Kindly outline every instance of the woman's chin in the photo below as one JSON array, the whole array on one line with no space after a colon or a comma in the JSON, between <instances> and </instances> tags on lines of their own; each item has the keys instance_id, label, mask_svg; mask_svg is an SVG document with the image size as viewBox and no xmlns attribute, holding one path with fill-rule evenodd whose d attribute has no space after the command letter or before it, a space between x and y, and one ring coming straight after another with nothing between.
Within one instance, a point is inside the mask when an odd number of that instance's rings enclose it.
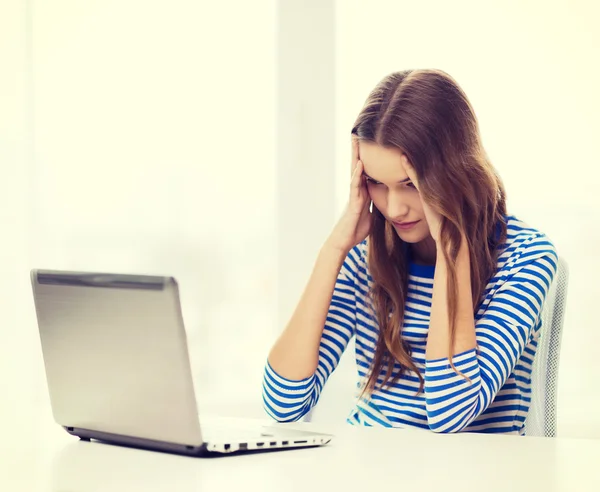
<instances>
[{"instance_id":1,"label":"woman's chin","mask_svg":"<svg viewBox=\"0 0 600 492\"><path fill-rule=\"evenodd\" d=\"M403 230L397 227L394 227L396 233L401 240L407 243L415 244L420 242L430 237L431 237L429 233L419 228L415 228L407 230Z\"/></svg>"},{"instance_id":2,"label":"woman's chin","mask_svg":"<svg viewBox=\"0 0 600 492\"><path fill-rule=\"evenodd\" d=\"M424 238L410 234L401 233L397 232L398 237L404 242L410 244L416 244L421 242Z\"/></svg>"}]
</instances>

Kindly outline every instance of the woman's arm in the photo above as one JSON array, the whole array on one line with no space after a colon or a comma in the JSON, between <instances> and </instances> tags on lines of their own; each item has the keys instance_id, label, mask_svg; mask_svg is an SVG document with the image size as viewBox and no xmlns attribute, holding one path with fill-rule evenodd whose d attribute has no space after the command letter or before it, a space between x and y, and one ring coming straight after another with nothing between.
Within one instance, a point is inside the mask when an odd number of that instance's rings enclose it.
<instances>
[{"instance_id":1,"label":"woman's arm","mask_svg":"<svg viewBox=\"0 0 600 492\"><path fill-rule=\"evenodd\" d=\"M272 418L281 422L297 421L317 403L324 385L337 366L342 355L355 332L356 318L356 281L363 264L362 246L358 245L347 254L340 269L336 253L325 247L318 258L310 281L292 319L271 352L265 368L263 380L263 408Z\"/></svg>"},{"instance_id":2,"label":"woman's arm","mask_svg":"<svg viewBox=\"0 0 600 492\"><path fill-rule=\"evenodd\" d=\"M437 251L436 267L434 277L430 322L426 350L426 359L429 360L447 357L450 340L450 330L447 289L448 271L446 260L439 245ZM456 331L452 355L455 355L476 348L474 309L472 298L470 262L468 244L464 240L456 261L456 272L458 285L457 302Z\"/></svg>"},{"instance_id":3,"label":"woman's arm","mask_svg":"<svg viewBox=\"0 0 600 492\"><path fill-rule=\"evenodd\" d=\"M327 315L331 303L337 277L348 253L325 244L321 250L308 283L289 323L271 350L268 359L271 368L278 374L286 379L297 380L308 378L315 372L318 363L319 347Z\"/></svg>"},{"instance_id":4,"label":"woman's arm","mask_svg":"<svg viewBox=\"0 0 600 492\"><path fill-rule=\"evenodd\" d=\"M421 196L422 205L431 236L436 245L436 267L434 276L430 322L426 351L426 359L434 359L449 356L448 351L450 340L450 329L447 288L448 274L448 268L441 244L441 216L430 207L426 200ZM456 270L458 286L457 298L456 333L452 351L454 355L476 347L474 313L474 308L472 299L470 258L467 241L464 235L457 259ZM416 189L420 192L419 182L415 171L405 155L401 163Z\"/></svg>"},{"instance_id":5,"label":"woman's arm","mask_svg":"<svg viewBox=\"0 0 600 492\"><path fill-rule=\"evenodd\" d=\"M462 337L471 335L469 329L474 330L477 349L472 343L456 342L453 361L457 370L468 377L470 381L455 372L450 365L448 355L441 352L448 349L449 326L438 318L430 324L431 341L437 345L427 350L424 387L428 424L434 432L460 432L486 410L514 370L539 325L544 301L557 270L557 256L553 246L544 236L536 235L523 242L506 262L505 270L501 276L505 278L474 321L474 325L470 325L467 317L456 326L462 331ZM442 306L432 306L438 315L444 311ZM441 284L436 287L434 279L434 290L442 288Z\"/></svg>"},{"instance_id":6,"label":"woman's arm","mask_svg":"<svg viewBox=\"0 0 600 492\"><path fill-rule=\"evenodd\" d=\"M335 368L355 329L356 319L356 306L355 283L359 270L359 263L363 261L362 246L372 227L371 202L366 184L363 165L358 156L358 140L353 137L351 142L352 152L351 163L352 173L348 206L321 250L311 276L299 303L290 321L270 352L266 366L263 381L263 399L265 410L278 421L297 420L315 404L326 381Z\"/></svg>"}]
</instances>

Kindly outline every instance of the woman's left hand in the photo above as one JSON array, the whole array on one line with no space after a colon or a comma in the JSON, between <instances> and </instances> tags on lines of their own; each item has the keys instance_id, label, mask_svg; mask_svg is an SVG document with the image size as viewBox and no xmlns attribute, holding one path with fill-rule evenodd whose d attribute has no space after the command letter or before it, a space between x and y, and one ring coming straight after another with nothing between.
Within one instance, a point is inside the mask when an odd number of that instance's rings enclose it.
<instances>
[{"instance_id":1,"label":"woman's left hand","mask_svg":"<svg viewBox=\"0 0 600 492\"><path fill-rule=\"evenodd\" d=\"M437 245L440 241L442 216L431 208L426 201L420 191L417 174L405 155L404 154L402 159L404 170L419 193L421 200L426 220L430 229L430 233Z\"/></svg>"}]
</instances>

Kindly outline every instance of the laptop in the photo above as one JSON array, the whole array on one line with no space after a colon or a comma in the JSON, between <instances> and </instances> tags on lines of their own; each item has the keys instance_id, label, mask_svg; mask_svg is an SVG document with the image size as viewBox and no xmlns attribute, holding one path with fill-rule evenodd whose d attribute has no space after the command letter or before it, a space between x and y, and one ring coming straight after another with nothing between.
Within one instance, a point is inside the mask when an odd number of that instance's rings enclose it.
<instances>
[{"instance_id":1,"label":"laptop","mask_svg":"<svg viewBox=\"0 0 600 492\"><path fill-rule=\"evenodd\" d=\"M206 423L199 418L177 283L173 277L159 276L93 273L33 269L30 274L49 394L54 420L69 433L82 439L195 456L220 455L242 452L321 446L331 442L333 435L287 428L289 424L266 425L261 421L233 425L220 422Z\"/></svg>"}]
</instances>

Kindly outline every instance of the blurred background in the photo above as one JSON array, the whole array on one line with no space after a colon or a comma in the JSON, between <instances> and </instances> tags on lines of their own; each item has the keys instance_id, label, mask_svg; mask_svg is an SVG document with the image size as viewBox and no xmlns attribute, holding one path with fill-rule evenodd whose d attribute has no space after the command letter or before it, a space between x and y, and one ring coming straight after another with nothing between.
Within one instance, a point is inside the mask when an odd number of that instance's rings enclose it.
<instances>
[{"instance_id":1,"label":"blurred background","mask_svg":"<svg viewBox=\"0 0 600 492\"><path fill-rule=\"evenodd\" d=\"M594 312L600 268L598 140L600 70L595 52L600 43L598 2L590 1L435 1L429 2L333 0L173 1L113 0L2 0L0 7L0 207L2 230L0 249L0 426L15 428L15 421L48 425L52 421L28 273L33 268L174 275L178 278L200 410L234 416L264 417L261 404L261 377L268 350L291 314L312 269L317 252L345 205L349 176L349 131L371 88L389 72L411 68L440 68L454 77L468 94L478 116L485 148L507 185L509 210L549 235L571 268L559 382L559 435L600 437L600 330ZM355 377L352 345L327 386L313 419L325 422L343 421L352 405Z\"/></svg>"}]
</instances>

